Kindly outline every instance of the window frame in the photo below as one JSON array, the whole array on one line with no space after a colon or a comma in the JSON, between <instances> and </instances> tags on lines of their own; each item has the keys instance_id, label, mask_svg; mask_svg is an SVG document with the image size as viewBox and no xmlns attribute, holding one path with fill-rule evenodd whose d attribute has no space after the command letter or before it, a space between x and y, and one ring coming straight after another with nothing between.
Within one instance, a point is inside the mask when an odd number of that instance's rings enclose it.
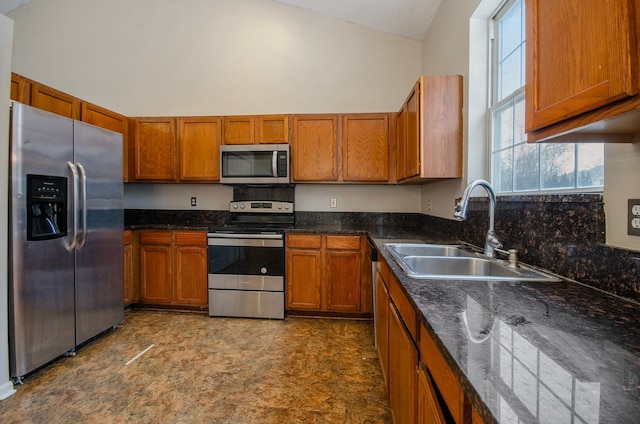
<instances>
[{"instance_id":1,"label":"window frame","mask_svg":"<svg viewBox=\"0 0 640 424\"><path fill-rule=\"evenodd\" d=\"M565 143L573 146L573 159L574 163L573 176L574 186L567 188L542 188L543 180L542 143L527 143L526 136L524 142L517 140L515 132L512 137L512 143L507 147L496 148L496 120L494 115L519 98L524 96L526 82L524 76L526 53L526 47L522 49L522 63L521 72L522 86L498 100L500 93L500 69L499 65L500 55L500 22L509 12L520 1L522 9L523 40L520 46L526 46L526 38L524 37L525 13L525 0L505 0L497 8L489 20L489 55L488 66L489 76L487 80L490 85L487 91L488 97L488 135L487 139L488 161L488 174L497 194L504 195L535 195L585 193L602 193L604 189L604 178L602 185L583 187L579 187L578 183L580 170L578 169L579 157L579 145L593 143ZM537 188L519 190L515 189L516 181L516 147L529 144L537 146ZM507 151L511 151L511 186L509 190L500 189L498 182L500 175L495 165L496 156ZM603 148L603 167L604 165L604 146ZM516 125L512 125L515 131Z\"/></svg>"}]
</instances>

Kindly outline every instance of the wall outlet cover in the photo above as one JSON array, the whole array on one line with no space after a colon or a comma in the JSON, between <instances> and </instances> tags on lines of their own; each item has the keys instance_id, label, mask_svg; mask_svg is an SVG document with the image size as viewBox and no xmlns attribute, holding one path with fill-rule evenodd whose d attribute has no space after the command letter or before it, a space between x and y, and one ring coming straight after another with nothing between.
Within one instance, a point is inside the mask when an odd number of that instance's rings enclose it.
<instances>
[{"instance_id":1,"label":"wall outlet cover","mask_svg":"<svg viewBox=\"0 0 640 424\"><path fill-rule=\"evenodd\" d=\"M640 199L628 199L628 235L640 236Z\"/></svg>"}]
</instances>

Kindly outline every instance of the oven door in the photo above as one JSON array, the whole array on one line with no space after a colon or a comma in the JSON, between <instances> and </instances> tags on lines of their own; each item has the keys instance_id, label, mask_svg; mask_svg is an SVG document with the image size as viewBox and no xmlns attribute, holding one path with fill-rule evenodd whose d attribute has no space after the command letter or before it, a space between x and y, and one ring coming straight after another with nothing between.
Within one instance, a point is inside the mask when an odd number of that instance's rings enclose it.
<instances>
[{"instance_id":1,"label":"oven door","mask_svg":"<svg viewBox=\"0 0 640 424\"><path fill-rule=\"evenodd\" d=\"M284 242L281 234L273 235L218 235L214 233L208 235L208 283L209 289L273 291L284 291L284 269L285 265L284 250Z\"/></svg>"}]
</instances>

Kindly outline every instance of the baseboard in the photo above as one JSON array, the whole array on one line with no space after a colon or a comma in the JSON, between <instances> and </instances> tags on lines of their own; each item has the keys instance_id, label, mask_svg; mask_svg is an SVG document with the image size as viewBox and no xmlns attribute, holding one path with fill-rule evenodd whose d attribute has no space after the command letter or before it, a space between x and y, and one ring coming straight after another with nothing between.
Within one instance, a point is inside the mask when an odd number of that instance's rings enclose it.
<instances>
[{"instance_id":1,"label":"baseboard","mask_svg":"<svg viewBox=\"0 0 640 424\"><path fill-rule=\"evenodd\" d=\"M0 386L0 400L6 399L7 398L14 394L16 391L14 388L12 381L8 381L1 385Z\"/></svg>"}]
</instances>

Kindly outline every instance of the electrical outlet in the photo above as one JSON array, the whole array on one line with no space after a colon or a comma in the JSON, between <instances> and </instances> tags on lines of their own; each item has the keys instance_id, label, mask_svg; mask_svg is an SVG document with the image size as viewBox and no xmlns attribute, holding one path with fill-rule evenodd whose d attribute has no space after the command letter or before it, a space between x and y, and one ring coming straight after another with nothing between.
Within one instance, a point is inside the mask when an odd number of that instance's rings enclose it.
<instances>
[{"instance_id":1,"label":"electrical outlet","mask_svg":"<svg viewBox=\"0 0 640 424\"><path fill-rule=\"evenodd\" d=\"M191 206L194 207L197 205L197 198L195 197L191 197Z\"/></svg>"},{"instance_id":2,"label":"electrical outlet","mask_svg":"<svg viewBox=\"0 0 640 424\"><path fill-rule=\"evenodd\" d=\"M330 199L330 207L333 208L337 208L337 198L333 197L331 198Z\"/></svg>"},{"instance_id":3,"label":"electrical outlet","mask_svg":"<svg viewBox=\"0 0 640 424\"><path fill-rule=\"evenodd\" d=\"M640 236L640 199L628 199L628 235Z\"/></svg>"}]
</instances>

